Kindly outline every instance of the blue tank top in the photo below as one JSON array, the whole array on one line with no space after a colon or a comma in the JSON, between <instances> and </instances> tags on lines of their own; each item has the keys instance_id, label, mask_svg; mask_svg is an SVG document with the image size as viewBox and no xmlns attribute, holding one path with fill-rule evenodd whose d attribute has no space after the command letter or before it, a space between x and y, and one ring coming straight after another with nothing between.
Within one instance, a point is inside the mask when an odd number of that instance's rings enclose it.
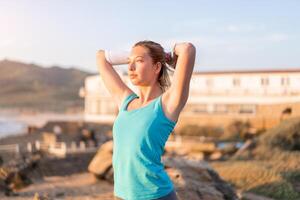
<instances>
[{"instance_id":1,"label":"blue tank top","mask_svg":"<svg viewBox=\"0 0 300 200\"><path fill-rule=\"evenodd\" d=\"M161 159L164 150L165 144L170 134L173 130L177 122L169 119L165 116L162 108L161 95L153 100L145 106L140 108L128 111L127 108L129 103L135 98L139 98L134 92L126 97L114 122L113 129L113 159L114 181L114 195L125 200L147 200L159 198L165 196L174 189L174 185L168 175L165 171Z\"/></svg>"}]
</instances>

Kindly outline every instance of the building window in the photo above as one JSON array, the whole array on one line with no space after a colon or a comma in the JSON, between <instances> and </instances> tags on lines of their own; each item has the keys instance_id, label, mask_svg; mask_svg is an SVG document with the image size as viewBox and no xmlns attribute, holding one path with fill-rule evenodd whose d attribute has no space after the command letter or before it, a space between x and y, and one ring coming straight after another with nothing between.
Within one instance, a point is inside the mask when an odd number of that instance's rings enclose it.
<instances>
[{"instance_id":1,"label":"building window","mask_svg":"<svg viewBox=\"0 0 300 200\"><path fill-rule=\"evenodd\" d=\"M94 99L90 102L91 106L91 114L97 114L98 110L98 102Z\"/></svg>"},{"instance_id":2,"label":"building window","mask_svg":"<svg viewBox=\"0 0 300 200\"><path fill-rule=\"evenodd\" d=\"M196 113L205 113L207 112L207 108L206 104L187 104L184 109L185 112Z\"/></svg>"},{"instance_id":3,"label":"building window","mask_svg":"<svg viewBox=\"0 0 300 200\"><path fill-rule=\"evenodd\" d=\"M97 112L95 113L100 114L101 112L101 102L102 104L101 100L97 100L96 103L97 101Z\"/></svg>"},{"instance_id":4,"label":"building window","mask_svg":"<svg viewBox=\"0 0 300 200\"><path fill-rule=\"evenodd\" d=\"M269 79L265 77L263 78L261 78L261 85L268 85L269 83Z\"/></svg>"},{"instance_id":5,"label":"building window","mask_svg":"<svg viewBox=\"0 0 300 200\"><path fill-rule=\"evenodd\" d=\"M281 84L282 86L287 85L289 85L289 78L287 77L282 77L281 80Z\"/></svg>"},{"instance_id":6,"label":"building window","mask_svg":"<svg viewBox=\"0 0 300 200\"><path fill-rule=\"evenodd\" d=\"M240 79L238 78L233 78L233 85L236 86L240 86Z\"/></svg>"},{"instance_id":7,"label":"building window","mask_svg":"<svg viewBox=\"0 0 300 200\"><path fill-rule=\"evenodd\" d=\"M94 102L92 98L90 98L86 101L87 113L90 114L95 114L95 113L94 110L95 112L94 107Z\"/></svg>"},{"instance_id":8,"label":"building window","mask_svg":"<svg viewBox=\"0 0 300 200\"><path fill-rule=\"evenodd\" d=\"M216 104L214 108L214 112L217 113L227 113L228 112L227 105L223 104Z\"/></svg>"},{"instance_id":9,"label":"building window","mask_svg":"<svg viewBox=\"0 0 300 200\"><path fill-rule=\"evenodd\" d=\"M207 78L206 81L206 85L210 87L211 86L213 85L213 80L211 78Z\"/></svg>"},{"instance_id":10,"label":"building window","mask_svg":"<svg viewBox=\"0 0 300 200\"><path fill-rule=\"evenodd\" d=\"M256 110L256 106L252 104L244 104L240 105L239 113L246 114L254 114Z\"/></svg>"},{"instance_id":11,"label":"building window","mask_svg":"<svg viewBox=\"0 0 300 200\"><path fill-rule=\"evenodd\" d=\"M193 108L193 112L200 113L206 113L207 111L207 106L204 104L199 104L201 105L197 105Z\"/></svg>"}]
</instances>

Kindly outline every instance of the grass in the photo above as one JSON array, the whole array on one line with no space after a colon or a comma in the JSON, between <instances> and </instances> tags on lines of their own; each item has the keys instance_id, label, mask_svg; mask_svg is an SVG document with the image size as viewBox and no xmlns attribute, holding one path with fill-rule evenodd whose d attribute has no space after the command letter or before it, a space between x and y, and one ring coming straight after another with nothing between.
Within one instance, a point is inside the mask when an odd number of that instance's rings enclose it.
<instances>
[{"instance_id":1,"label":"grass","mask_svg":"<svg viewBox=\"0 0 300 200\"><path fill-rule=\"evenodd\" d=\"M229 160L213 162L211 164L224 180L228 181L238 189L242 190L242 192L249 192L279 200L300 200L300 153L299 148L300 142L300 118L294 118L289 120L284 121L277 126L265 132L257 139L256 146L252 149L248 150L245 154L237 158L233 158Z\"/></svg>"},{"instance_id":2,"label":"grass","mask_svg":"<svg viewBox=\"0 0 300 200\"><path fill-rule=\"evenodd\" d=\"M296 187L300 180L300 159L299 155L290 157L290 160L285 160L281 161L275 160L265 161L261 160L237 161L233 161L215 162L211 163L215 170L220 174L222 178L229 182L237 188L245 192L251 192L276 199L280 199L293 200L300 199L300 188Z\"/></svg>"}]
</instances>

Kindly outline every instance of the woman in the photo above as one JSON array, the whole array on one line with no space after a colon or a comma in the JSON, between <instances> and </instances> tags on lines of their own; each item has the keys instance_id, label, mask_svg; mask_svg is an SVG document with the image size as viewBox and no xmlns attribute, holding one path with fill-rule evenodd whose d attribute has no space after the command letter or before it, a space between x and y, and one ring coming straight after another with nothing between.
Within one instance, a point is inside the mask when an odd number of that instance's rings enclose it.
<instances>
[{"instance_id":1,"label":"woman","mask_svg":"<svg viewBox=\"0 0 300 200\"><path fill-rule=\"evenodd\" d=\"M189 85L194 66L196 51L195 47L190 43L177 43L173 49L173 55L166 53L160 44L147 40L136 43L128 56L122 55L123 57L104 50L97 51L97 63L102 80L118 106L119 112L113 126L113 158L114 180L114 191L115 199L136 200L148 200L152 199L167 200L177 200L175 188L171 180L165 171L161 159L164 149L165 143L176 124L180 113L187 101L189 93ZM135 94L122 80L113 68L114 60L121 60L128 65L128 73L131 83L138 88L139 94ZM171 86L170 84L167 69L167 63L174 68L175 67Z\"/></svg>"}]
</instances>

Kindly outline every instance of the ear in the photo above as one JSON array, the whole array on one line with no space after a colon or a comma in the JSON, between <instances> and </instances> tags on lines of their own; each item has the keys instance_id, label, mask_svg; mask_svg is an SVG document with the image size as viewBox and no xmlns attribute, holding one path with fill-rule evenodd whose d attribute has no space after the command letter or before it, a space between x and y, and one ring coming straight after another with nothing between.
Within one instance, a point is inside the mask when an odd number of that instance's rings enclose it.
<instances>
[{"instance_id":1,"label":"ear","mask_svg":"<svg viewBox=\"0 0 300 200\"><path fill-rule=\"evenodd\" d=\"M159 74L160 70L161 70L162 66L161 62L157 62L155 65L155 73L158 74Z\"/></svg>"}]
</instances>

